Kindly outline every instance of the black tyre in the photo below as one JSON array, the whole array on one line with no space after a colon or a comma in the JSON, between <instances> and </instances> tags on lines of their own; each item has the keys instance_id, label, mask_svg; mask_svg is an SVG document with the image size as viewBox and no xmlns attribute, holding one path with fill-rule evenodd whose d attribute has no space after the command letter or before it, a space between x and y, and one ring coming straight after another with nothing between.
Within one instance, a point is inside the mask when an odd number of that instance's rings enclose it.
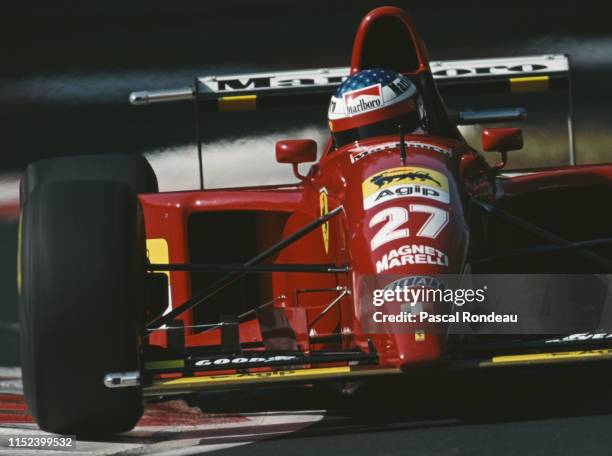
<instances>
[{"instance_id":1,"label":"black tyre","mask_svg":"<svg viewBox=\"0 0 612 456\"><path fill-rule=\"evenodd\" d=\"M142 393L139 387L108 389L102 380L108 372L139 371L139 334L142 326L145 241L143 215L137 196L129 185L120 182L102 181L69 181L37 185L23 208L21 236L20 336L24 390L28 406L40 428L50 432L83 435L109 434L132 429L142 414Z\"/></svg>"},{"instance_id":2,"label":"black tyre","mask_svg":"<svg viewBox=\"0 0 612 456\"><path fill-rule=\"evenodd\" d=\"M105 155L91 155L60 157L42 160L29 164L20 182L20 201L23 206L36 186L46 183L74 180L108 180L127 183L135 193L152 193L158 191L158 184L154 171L146 159L142 155L109 154Z\"/></svg>"}]
</instances>

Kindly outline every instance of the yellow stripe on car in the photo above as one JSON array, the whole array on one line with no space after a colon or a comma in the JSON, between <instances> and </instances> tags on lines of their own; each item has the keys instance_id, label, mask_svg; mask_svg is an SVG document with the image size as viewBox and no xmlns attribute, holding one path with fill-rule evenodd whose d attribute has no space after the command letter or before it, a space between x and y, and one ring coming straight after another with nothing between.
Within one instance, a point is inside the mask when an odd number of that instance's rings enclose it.
<instances>
[{"instance_id":1,"label":"yellow stripe on car","mask_svg":"<svg viewBox=\"0 0 612 456\"><path fill-rule=\"evenodd\" d=\"M146 244L147 256L151 264L169 264L169 247L166 239L162 238L150 238L146 240ZM164 315L172 310L171 275L169 271L153 271L156 272L163 272L168 277L168 305L164 313Z\"/></svg>"},{"instance_id":2,"label":"yellow stripe on car","mask_svg":"<svg viewBox=\"0 0 612 456\"><path fill-rule=\"evenodd\" d=\"M182 394L198 390L210 390L228 388L233 386L240 387L258 383L291 382L307 382L323 379L378 376L385 375L400 375L402 371L395 368L371 369L355 369L348 366L315 368L258 372L246 372L221 375L211 375L193 376L170 379L159 379L153 380L152 384L143 388L144 396L151 397L162 395Z\"/></svg>"},{"instance_id":3,"label":"yellow stripe on car","mask_svg":"<svg viewBox=\"0 0 612 456\"><path fill-rule=\"evenodd\" d=\"M256 110L256 103L257 95L242 95L240 96L230 96L220 97L218 100L218 111L239 111Z\"/></svg>"},{"instance_id":4,"label":"yellow stripe on car","mask_svg":"<svg viewBox=\"0 0 612 456\"><path fill-rule=\"evenodd\" d=\"M612 358L612 349L599 349L597 350L592 350L565 352L541 353L532 354L512 355L501 356L493 357L491 361L494 364L529 363L563 361L599 358Z\"/></svg>"},{"instance_id":5,"label":"yellow stripe on car","mask_svg":"<svg viewBox=\"0 0 612 456\"><path fill-rule=\"evenodd\" d=\"M162 387L171 387L179 385L202 383L213 383L246 382L257 380L266 381L288 379L286 378L298 379L305 378L303 379L327 376L334 376L349 373L351 369L347 366L342 367L324 368L293 370L271 371L265 372L230 374L222 375L191 377L186 377L160 382L155 386Z\"/></svg>"},{"instance_id":6,"label":"yellow stripe on car","mask_svg":"<svg viewBox=\"0 0 612 456\"><path fill-rule=\"evenodd\" d=\"M146 246L147 254L149 261L153 264L169 264L169 252L167 240L163 238L151 238L146 240ZM168 281L170 281L170 275L168 271L163 271L168 277Z\"/></svg>"},{"instance_id":7,"label":"yellow stripe on car","mask_svg":"<svg viewBox=\"0 0 612 456\"><path fill-rule=\"evenodd\" d=\"M511 91L514 93L521 92L538 92L547 91L549 88L549 76L535 76L531 77L524 77L510 78Z\"/></svg>"}]
</instances>

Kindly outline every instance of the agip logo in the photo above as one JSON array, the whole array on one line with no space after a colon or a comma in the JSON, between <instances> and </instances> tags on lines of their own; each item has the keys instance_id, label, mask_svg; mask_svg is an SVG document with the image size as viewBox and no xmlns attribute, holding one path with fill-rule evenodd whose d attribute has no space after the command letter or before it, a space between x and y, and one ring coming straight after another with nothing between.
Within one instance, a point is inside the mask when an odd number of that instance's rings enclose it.
<instances>
[{"instance_id":1,"label":"agip logo","mask_svg":"<svg viewBox=\"0 0 612 456\"><path fill-rule=\"evenodd\" d=\"M408 197L421 197L449 204L450 200L448 189L448 179L441 173L427 168L415 167L399 167L382 171L367 178L362 184L364 209L369 209L379 204L399 198Z\"/></svg>"},{"instance_id":2,"label":"agip logo","mask_svg":"<svg viewBox=\"0 0 612 456\"><path fill-rule=\"evenodd\" d=\"M346 109L346 114L350 116L357 115L383 107L382 89L380 84L376 84L365 88L352 91L343 94L343 98Z\"/></svg>"}]
</instances>

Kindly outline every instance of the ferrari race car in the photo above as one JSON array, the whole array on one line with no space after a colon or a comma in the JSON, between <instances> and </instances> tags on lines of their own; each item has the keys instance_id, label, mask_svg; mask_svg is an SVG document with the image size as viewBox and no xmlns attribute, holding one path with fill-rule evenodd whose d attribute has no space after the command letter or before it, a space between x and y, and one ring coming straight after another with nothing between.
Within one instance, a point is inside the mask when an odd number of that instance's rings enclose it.
<instances>
[{"instance_id":1,"label":"ferrari race car","mask_svg":"<svg viewBox=\"0 0 612 456\"><path fill-rule=\"evenodd\" d=\"M503 169L507 152L523 147L520 128L483 128L483 150L501 152L501 163L492 166L465 141L457 126L523 121L527 114L521 108L450 112L441 98L455 94L478 97L488 94L570 90L568 56L549 55L499 59L429 62L424 47L408 15L398 8L384 7L371 11L358 26L349 68L197 78L193 88L132 93L132 105L192 100L199 112L278 109L327 105L336 88L349 76L368 69L385 68L409 78L421 94L427 118L427 131L386 134L340 145L330 140L316 163L304 175L297 165L317 161L317 143L306 139L283 139L276 144L276 161L293 166L296 184L205 190L202 177L202 143L198 133L201 186L200 190L159 193L155 174L145 158L135 155L89 155L48 159L29 164L21 182L18 269L23 380L28 407L42 430L70 434L110 434L132 429L143 413L143 398L257 386L308 385L320 382L345 383L408 374L415 368L492 368L538 363L611 360L610 334L597 327L579 334L554 330L554 336L452 335L453 319L409 321L396 331L400 317L382 318L372 304L373 290L394 291L398 283L419 283L421 289L440 289L446 276L465 277L481 274L604 274L610 271L612 216L598 204L610 196L612 165L574 165L507 174ZM430 316L455 314L452 303L424 312ZM367 92L359 103L370 103Z\"/></svg>"}]
</instances>

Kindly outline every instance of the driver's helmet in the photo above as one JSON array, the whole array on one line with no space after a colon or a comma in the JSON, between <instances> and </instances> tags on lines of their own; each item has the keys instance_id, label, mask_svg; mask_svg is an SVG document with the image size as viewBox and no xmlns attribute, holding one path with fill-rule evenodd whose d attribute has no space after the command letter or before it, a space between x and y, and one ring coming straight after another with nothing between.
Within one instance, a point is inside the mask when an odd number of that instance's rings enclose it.
<instances>
[{"instance_id":1,"label":"driver's helmet","mask_svg":"<svg viewBox=\"0 0 612 456\"><path fill-rule=\"evenodd\" d=\"M328 114L329 126L336 148L352 142L374 137L398 133L400 125L405 133L422 133L424 128L424 112L422 99L414 83L407 77L392 70L378 69L367 69L358 72L347 78L337 89L332 97L329 107Z\"/></svg>"}]
</instances>

